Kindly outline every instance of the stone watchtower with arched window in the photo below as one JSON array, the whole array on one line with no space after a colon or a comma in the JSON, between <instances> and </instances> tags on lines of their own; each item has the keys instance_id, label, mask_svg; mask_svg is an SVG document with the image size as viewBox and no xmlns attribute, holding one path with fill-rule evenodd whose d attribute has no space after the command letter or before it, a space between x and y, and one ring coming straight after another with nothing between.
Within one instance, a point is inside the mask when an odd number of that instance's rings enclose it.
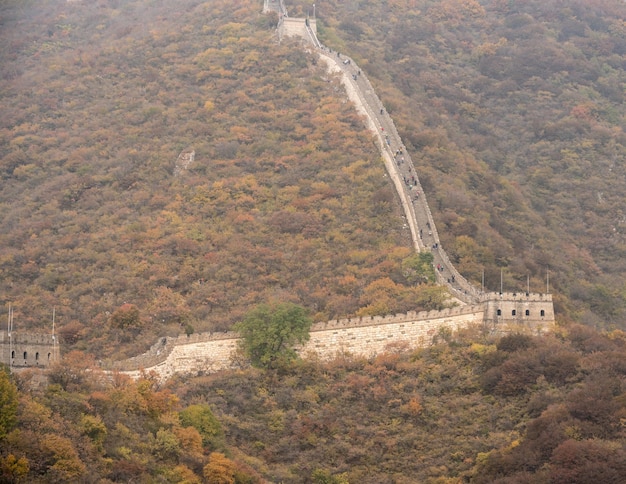
<instances>
[{"instance_id":1,"label":"stone watchtower with arched window","mask_svg":"<svg viewBox=\"0 0 626 484\"><path fill-rule=\"evenodd\" d=\"M45 368L49 366L60 359L59 347L55 335L42 333L30 333L1 331L0 334L0 362L16 369L27 368Z\"/></svg>"},{"instance_id":2,"label":"stone watchtower with arched window","mask_svg":"<svg viewBox=\"0 0 626 484\"><path fill-rule=\"evenodd\" d=\"M551 294L535 293L515 293L507 292L501 293L494 292L481 295L480 302L485 306L484 321L485 325L498 332L520 331L524 329L541 334L554 326L555 317L553 303Z\"/></svg>"}]
</instances>

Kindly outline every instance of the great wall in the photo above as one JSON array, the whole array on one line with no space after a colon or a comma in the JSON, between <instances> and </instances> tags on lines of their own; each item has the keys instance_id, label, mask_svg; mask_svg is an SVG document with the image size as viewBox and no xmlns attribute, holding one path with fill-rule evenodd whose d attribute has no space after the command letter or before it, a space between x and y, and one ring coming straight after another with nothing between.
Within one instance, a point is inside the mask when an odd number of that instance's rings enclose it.
<instances>
[{"instance_id":1,"label":"great wall","mask_svg":"<svg viewBox=\"0 0 626 484\"><path fill-rule=\"evenodd\" d=\"M386 351L396 351L400 349L412 349L429 345L439 336L472 326L503 332L524 330L539 334L550 329L554 322L552 297L548 294L487 293L474 305L462 305L440 311L414 312L403 314L334 320L315 324L311 329L309 341L298 350L301 356L327 360L340 356L363 357L367 358ZM200 374L235 368L241 365L237 357L238 339L236 334L231 332L216 333L202 333L161 338L147 353L123 361L110 363L105 366L106 370L118 371L136 378L144 372L153 372L163 381L176 374Z\"/></svg>"},{"instance_id":2,"label":"great wall","mask_svg":"<svg viewBox=\"0 0 626 484\"><path fill-rule=\"evenodd\" d=\"M279 16L277 35L279 40L289 37L303 38L303 48L315 50L328 69L340 77L347 94L376 138L388 173L396 189L416 251L432 251L438 282L447 286L459 305L442 311L410 312L403 314L335 320L316 324L311 328L309 342L298 350L302 356L326 360L339 356L370 357L382 352L421 347L431 344L440 336L471 326L477 326L486 331L497 333L524 331L540 334L554 327L555 319L551 294L498 292L482 292L468 282L454 267L441 245L434 221L411 159L392 121L367 78L352 59L323 46L317 38L317 18L289 18L283 0L264 0L263 13L276 12ZM118 362L101 362L103 369L124 373L136 378L145 372L152 372L164 381L176 374L203 374L240 367L237 334L230 332L195 334L161 338L144 354ZM45 367L59 359L59 350L54 335L31 335L0 332L0 361L14 368ZM400 164L398 152L403 156Z\"/></svg>"}]
</instances>

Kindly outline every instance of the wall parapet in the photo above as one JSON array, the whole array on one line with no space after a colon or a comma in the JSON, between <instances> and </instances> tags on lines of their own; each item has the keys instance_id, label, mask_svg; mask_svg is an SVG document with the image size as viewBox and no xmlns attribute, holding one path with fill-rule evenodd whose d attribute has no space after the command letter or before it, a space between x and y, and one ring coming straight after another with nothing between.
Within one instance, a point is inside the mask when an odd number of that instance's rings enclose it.
<instances>
[{"instance_id":1,"label":"wall parapet","mask_svg":"<svg viewBox=\"0 0 626 484\"><path fill-rule=\"evenodd\" d=\"M462 306L456 306L440 310L422 311L411 311L399 314L382 316L368 316L335 320L331 320L326 322L317 323L312 326L311 332L322 331L329 329L340 329L357 327L376 326L390 324L402 323L410 321L426 321L432 319L437 319L442 317L455 316L474 313L483 310L482 305Z\"/></svg>"},{"instance_id":2,"label":"wall parapet","mask_svg":"<svg viewBox=\"0 0 626 484\"><path fill-rule=\"evenodd\" d=\"M551 294L488 293L482 296L483 301L479 304L454 306L440 310L422 311L410 311L406 313L382 316L369 316L331 320L313 324L310 331L310 341L325 341L321 344L312 345L326 357L343 351L347 348L360 353L385 351L385 345L397 343L422 346L430 342L440 328L449 327L455 330L470 324L479 324L489 331L504 332L515 330L540 330L554 323ZM195 367L199 371L213 371L228 368L240 336L234 332L207 332L160 338L146 353L125 360L113 362L100 362L103 369L128 373L136 376L141 369L154 370L160 374L170 376L177 371L191 372ZM525 312L528 307L533 307L532 318ZM384 338L367 336L386 333ZM507 316L507 311L519 316ZM405 331L411 326L413 333ZM497 311L504 307L504 313ZM311 349L311 343L305 347ZM349 339L344 338L349 333Z\"/></svg>"},{"instance_id":3,"label":"wall parapet","mask_svg":"<svg viewBox=\"0 0 626 484\"><path fill-rule=\"evenodd\" d=\"M491 293L486 293L479 296L479 301L481 302L499 300L523 301L536 302L552 302L552 294L546 293L537 293L515 292L505 292L501 293L495 292L489 292Z\"/></svg>"},{"instance_id":4,"label":"wall parapet","mask_svg":"<svg viewBox=\"0 0 626 484\"><path fill-rule=\"evenodd\" d=\"M55 336L50 333L26 333L19 331L14 331L10 333L7 331L0 331L0 362L16 369L29 368L46 368L59 359L59 346Z\"/></svg>"},{"instance_id":5,"label":"wall parapet","mask_svg":"<svg viewBox=\"0 0 626 484\"><path fill-rule=\"evenodd\" d=\"M144 353L124 360L116 361L108 361L102 360L99 362L101 367L106 370L116 371L130 371L153 367L167 360L175 347L179 346L216 341L238 339L237 333L231 332L203 332L185 335L162 337L155 343Z\"/></svg>"}]
</instances>

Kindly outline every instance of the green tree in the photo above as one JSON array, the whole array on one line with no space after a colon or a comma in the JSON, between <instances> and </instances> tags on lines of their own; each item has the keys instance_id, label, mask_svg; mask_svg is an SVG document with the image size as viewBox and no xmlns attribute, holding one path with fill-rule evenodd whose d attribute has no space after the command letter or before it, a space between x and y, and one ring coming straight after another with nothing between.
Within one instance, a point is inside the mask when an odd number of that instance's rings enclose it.
<instances>
[{"instance_id":1,"label":"green tree","mask_svg":"<svg viewBox=\"0 0 626 484\"><path fill-rule=\"evenodd\" d=\"M250 359L253 366L261 368L275 368L285 364L297 358L297 354L293 347L297 344L302 344L309 340L309 332L312 322L305 309L292 303L283 303L275 305L261 304L246 315L243 320L235 325L235 330L241 334L241 348Z\"/></svg>"},{"instance_id":2,"label":"green tree","mask_svg":"<svg viewBox=\"0 0 626 484\"><path fill-rule=\"evenodd\" d=\"M219 422L207 404L195 404L187 407L179 413L180 422L182 427L192 427L197 430L201 437L203 446L213 449L221 448L221 442L223 435L223 431Z\"/></svg>"},{"instance_id":3,"label":"green tree","mask_svg":"<svg viewBox=\"0 0 626 484\"><path fill-rule=\"evenodd\" d=\"M411 284L418 284L430 282L435 282L435 274L433 266L434 255L430 252L420 252L403 259L402 264L402 272L407 281Z\"/></svg>"},{"instance_id":4,"label":"green tree","mask_svg":"<svg viewBox=\"0 0 626 484\"><path fill-rule=\"evenodd\" d=\"M0 441L14 428L17 423L18 391L16 385L12 382L9 374L4 367L0 369Z\"/></svg>"}]
</instances>

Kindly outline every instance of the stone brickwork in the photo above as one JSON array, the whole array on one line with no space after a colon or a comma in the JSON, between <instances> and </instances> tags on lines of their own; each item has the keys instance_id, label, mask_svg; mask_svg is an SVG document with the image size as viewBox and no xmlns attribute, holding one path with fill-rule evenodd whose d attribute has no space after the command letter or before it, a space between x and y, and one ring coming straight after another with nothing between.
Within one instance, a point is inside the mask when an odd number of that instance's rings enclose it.
<instances>
[{"instance_id":1,"label":"stone brickwork","mask_svg":"<svg viewBox=\"0 0 626 484\"><path fill-rule=\"evenodd\" d=\"M542 333L553 326L555 319L553 303L551 294L524 293L490 293L481 297L480 301L485 307L485 325L490 328L494 328L499 332L506 332L517 331L522 327L536 333Z\"/></svg>"},{"instance_id":2,"label":"stone brickwork","mask_svg":"<svg viewBox=\"0 0 626 484\"><path fill-rule=\"evenodd\" d=\"M418 313L412 312L386 317L361 318L323 323L314 326L310 334L310 339L300 352L304 357L310 353L323 360L331 359L339 355L351 355L369 358L396 348L411 349L430 345L435 337L445 328L451 332L474 325L482 325L484 317L484 308L480 305L458 307L444 310Z\"/></svg>"},{"instance_id":3,"label":"stone brickwork","mask_svg":"<svg viewBox=\"0 0 626 484\"><path fill-rule=\"evenodd\" d=\"M17 369L26 368L44 368L48 366L59 359L59 348L54 336L50 334L25 333L13 331L10 335L6 330L0 333L0 363L5 364Z\"/></svg>"},{"instance_id":4,"label":"stone brickwork","mask_svg":"<svg viewBox=\"0 0 626 484\"><path fill-rule=\"evenodd\" d=\"M317 38L314 36L317 34L316 19L310 18L298 18L282 17L278 26L278 31L279 39L281 40L285 37L292 37L294 36L301 37L314 44L318 43ZM312 37L311 33L315 34Z\"/></svg>"},{"instance_id":5,"label":"stone brickwork","mask_svg":"<svg viewBox=\"0 0 626 484\"><path fill-rule=\"evenodd\" d=\"M434 336L444 327L452 331L475 324L482 324L484 313L483 306L470 307L464 306L441 311L421 312L412 312L395 316L355 318L315 324L311 329L309 342L298 352L304 357L313 356L322 360L331 359L340 354L358 357L369 357L383 352L395 346L405 348L414 348L431 344ZM160 341L146 354L105 367L110 370L117 370L136 378L144 371L156 373L160 379L166 380L175 374L200 374L235 368L241 365L237 362L238 336L234 333L204 333L188 337L168 338ZM160 345L163 349L163 357L156 363L154 349ZM154 364L141 366L141 362Z\"/></svg>"},{"instance_id":6,"label":"stone brickwork","mask_svg":"<svg viewBox=\"0 0 626 484\"><path fill-rule=\"evenodd\" d=\"M492 333L520 332L541 333L550 329L554 324L554 314L551 295L543 294L488 293L481 296L481 302L475 305L460 306L440 311L416 312L395 315L334 320L313 325L310 332L310 340L298 351L302 356L328 360L340 355L369 358L378 354L399 349L412 349L432 344L434 338L444 330L453 333L463 328L478 326ZM163 381L176 374L205 374L240 366L237 356L238 338L236 332L221 333L203 333L173 338L162 338L146 354L107 366L107 370L117 370L136 378L144 371L156 373Z\"/></svg>"}]
</instances>

